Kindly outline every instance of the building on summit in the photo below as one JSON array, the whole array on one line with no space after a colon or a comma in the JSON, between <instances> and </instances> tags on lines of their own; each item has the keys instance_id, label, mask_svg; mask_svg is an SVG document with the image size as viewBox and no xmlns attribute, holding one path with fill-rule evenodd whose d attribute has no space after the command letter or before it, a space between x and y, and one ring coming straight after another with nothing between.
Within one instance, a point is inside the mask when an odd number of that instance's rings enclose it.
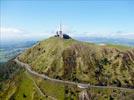
<instances>
[{"instance_id":1,"label":"building on summit","mask_svg":"<svg viewBox=\"0 0 134 100\"><path fill-rule=\"evenodd\" d=\"M68 35L63 33L62 29L62 25L60 23L60 30L56 31L56 33L55 37L59 37L64 39L68 39L72 38Z\"/></svg>"}]
</instances>

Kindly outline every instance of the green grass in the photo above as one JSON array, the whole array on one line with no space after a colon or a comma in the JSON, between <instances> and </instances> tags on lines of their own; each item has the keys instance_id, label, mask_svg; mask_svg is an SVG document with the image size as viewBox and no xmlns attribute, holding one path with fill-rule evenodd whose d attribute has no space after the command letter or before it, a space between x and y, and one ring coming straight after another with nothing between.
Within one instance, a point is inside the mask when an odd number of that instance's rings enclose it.
<instances>
[{"instance_id":1,"label":"green grass","mask_svg":"<svg viewBox=\"0 0 134 100\"><path fill-rule=\"evenodd\" d=\"M132 80L133 80L134 64L133 58L134 54L134 49L130 47L127 47L119 45L111 45L101 46L94 44L85 42L81 42L73 39L69 39L67 40L56 37L51 37L51 38L44 40L40 42L35 46L29 49L25 52L20 55L19 59L27 63L32 66L33 70L34 70L40 73L43 73L49 76L54 78L59 77L66 80L76 80L80 82L84 82L89 83L94 85L94 84L115 85L115 83L118 87L120 85L123 86L133 86L134 84Z\"/></svg>"},{"instance_id":2,"label":"green grass","mask_svg":"<svg viewBox=\"0 0 134 100\"><path fill-rule=\"evenodd\" d=\"M78 96L76 90L77 90L76 86L63 84L64 83L58 83L47 80L41 79L43 78L35 77L34 75L34 80L36 80L36 82L40 88L46 96L47 97L51 98L52 97L53 97L58 100L71 100L72 97L72 100L77 100ZM67 93L65 92L68 91Z\"/></svg>"},{"instance_id":3,"label":"green grass","mask_svg":"<svg viewBox=\"0 0 134 100\"><path fill-rule=\"evenodd\" d=\"M16 96L15 94L15 99L19 99L22 100L26 98L27 100L31 100L33 97L33 95L32 95L34 91L34 85L32 81L24 74L22 77L22 79L20 81L20 85L18 90L17 91Z\"/></svg>"},{"instance_id":4,"label":"green grass","mask_svg":"<svg viewBox=\"0 0 134 100\"><path fill-rule=\"evenodd\" d=\"M43 97L37 88L36 88L31 76L25 71L21 70L20 72L16 74L16 76L11 80L7 80L9 81L2 83L6 85L3 86L3 90L0 91L0 100L11 100L9 99L14 100L40 100L40 99L44 100L45 99L44 95Z\"/></svg>"},{"instance_id":5,"label":"green grass","mask_svg":"<svg viewBox=\"0 0 134 100\"><path fill-rule=\"evenodd\" d=\"M97 100L95 99L100 100L112 100L110 99L115 100L133 100L134 94L134 90L126 90L112 89L104 89L92 88L87 91L91 94L91 96L92 100Z\"/></svg>"},{"instance_id":6,"label":"green grass","mask_svg":"<svg viewBox=\"0 0 134 100\"><path fill-rule=\"evenodd\" d=\"M19 82L20 82L20 84L14 96L15 100L25 100L23 99L28 100L34 100L34 95L37 94L39 95L35 97L39 99L42 99L43 98L35 86L34 82L32 81L31 76L28 75L27 72L24 72L24 74L22 74L21 79Z\"/></svg>"},{"instance_id":7,"label":"green grass","mask_svg":"<svg viewBox=\"0 0 134 100\"><path fill-rule=\"evenodd\" d=\"M40 88L46 95L51 96L57 99L58 100L64 100L64 84L61 84L49 81L45 80L41 81L39 84Z\"/></svg>"},{"instance_id":8,"label":"green grass","mask_svg":"<svg viewBox=\"0 0 134 100\"><path fill-rule=\"evenodd\" d=\"M36 77L27 73L27 72L23 70L19 70L21 71L11 80L8 80L5 84L3 88L5 90L0 91L0 100L14 100L12 99L19 100L41 100L39 99L46 100L51 100L52 98L52 97L57 99L58 100L78 100L79 96L81 93L81 92L85 91L85 90L77 88L76 86L68 85L63 84L50 81L42 79L42 78L36 76ZM91 100L113 100L111 99L118 100L133 100L134 94L134 90L129 90L131 91L126 90L120 91L122 90L110 89L105 89L93 88L89 88L91 89L87 90ZM35 81L37 85L43 93L46 96L42 96L38 89L35 86L34 80ZM105 63L105 64L107 63L103 62L101 63ZM85 70L87 69L82 69ZM109 71L109 68L108 69Z\"/></svg>"},{"instance_id":9,"label":"green grass","mask_svg":"<svg viewBox=\"0 0 134 100\"><path fill-rule=\"evenodd\" d=\"M38 77L34 77L34 80L39 80L37 81L36 82L45 95L48 97L50 96L56 98L58 100L78 100L79 96L83 90L84 91L86 90L84 89L79 89L79 88L75 86L67 85L63 84L50 81L46 80L44 80ZM103 89L95 88L90 88L89 90L87 89L89 96L90 94L90 99L93 100L112 100L110 99L117 100L133 100L134 94L134 90L128 90L112 89L105 89L101 88Z\"/></svg>"}]
</instances>

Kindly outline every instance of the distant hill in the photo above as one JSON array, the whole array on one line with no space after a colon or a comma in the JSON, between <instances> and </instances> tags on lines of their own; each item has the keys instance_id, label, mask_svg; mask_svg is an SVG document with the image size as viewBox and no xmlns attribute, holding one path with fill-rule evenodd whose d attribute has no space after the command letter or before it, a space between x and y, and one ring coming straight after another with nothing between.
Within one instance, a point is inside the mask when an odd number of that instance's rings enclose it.
<instances>
[{"instance_id":1,"label":"distant hill","mask_svg":"<svg viewBox=\"0 0 134 100\"><path fill-rule=\"evenodd\" d=\"M0 63L2 63L6 62L11 59L13 58L20 53L25 50L25 49L30 47L36 43L36 41L25 41L27 42L21 41L22 42L18 41L19 42L15 41L17 42L1 42L0 47Z\"/></svg>"},{"instance_id":2,"label":"distant hill","mask_svg":"<svg viewBox=\"0 0 134 100\"><path fill-rule=\"evenodd\" d=\"M81 41L85 41L99 44L100 43L113 44L124 45L129 46L133 46L134 48L134 39L120 38L113 38L109 37L109 38L104 37L106 38L102 37L76 37L74 38Z\"/></svg>"},{"instance_id":3,"label":"distant hill","mask_svg":"<svg viewBox=\"0 0 134 100\"><path fill-rule=\"evenodd\" d=\"M56 37L52 37L50 38L39 42L39 43L32 47L27 50L19 56L19 59L24 62L27 63L32 66L32 69L40 73L43 73L51 77L59 79L68 80L72 81L89 83L95 85L112 85L122 87L129 87L133 88L134 86L134 48L132 47L127 47L119 45L99 45L91 43L82 42L72 39L67 39L67 40Z\"/></svg>"}]
</instances>

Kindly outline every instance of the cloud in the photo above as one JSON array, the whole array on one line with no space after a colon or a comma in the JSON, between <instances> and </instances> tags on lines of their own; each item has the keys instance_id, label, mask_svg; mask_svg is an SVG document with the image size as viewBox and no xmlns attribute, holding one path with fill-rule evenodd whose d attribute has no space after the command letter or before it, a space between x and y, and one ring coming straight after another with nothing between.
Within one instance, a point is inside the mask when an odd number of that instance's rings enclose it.
<instances>
[{"instance_id":1,"label":"cloud","mask_svg":"<svg viewBox=\"0 0 134 100\"><path fill-rule=\"evenodd\" d=\"M33 40L38 40L50 37L51 36L55 35L55 31L57 30L50 32L45 32L33 33L25 31L21 29L15 28L10 28L12 27L8 28L2 27L0 29L0 38L1 38L0 40L5 41L25 40L30 40L28 39L32 40L35 39ZM85 32L81 33L76 31L72 31L74 30L69 28L65 26L63 28L63 32L68 34L72 37L96 37L111 38L121 38L130 39L134 39L134 32L129 33L127 32L120 31L114 32L106 32L108 33L100 32Z\"/></svg>"},{"instance_id":2,"label":"cloud","mask_svg":"<svg viewBox=\"0 0 134 100\"><path fill-rule=\"evenodd\" d=\"M29 36L28 37L32 39L38 40L47 38L56 34L53 34L53 32L47 32L39 33L41 32L37 33L32 33L28 34Z\"/></svg>"},{"instance_id":3,"label":"cloud","mask_svg":"<svg viewBox=\"0 0 134 100\"><path fill-rule=\"evenodd\" d=\"M0 29L1 33L21 33L23 32L19 29L13 28L7 28L1 27Z\"/></svg>"},{"instance_id":4,"label":"cloud","mask_svg":"<svg viewBox=\"0 0 134 100\"><path fill-rule=\"evenodd\" d=\"M117 38L121 38L130 39L134 39L134 32L115 32L107 34L110 36L108 37Z\"/></svg>"},{"instance_id":5,"label":"cloud","mask_svg":"<svg viewBox=\"0 0 134 100\"><path fill-rule=\"evenodd\" d=\"M9 28L1 27L0 30L0 34L1 32L0 36L2 41L4 40L8 40L21 39L23 36L23 31L19 29L13 28Z\"/></svg>"},{"instance_id":6,"label":"cloud","mask_svg":"<svg viewBox=\"0 0 134 100\"><path fill-rule=\"evenodd\" d=\"M52 35L51 33L44 33L46 32L42 33L34 33L28 32L17 28L13 28L9 27L11 28L1 27L0 30L0 35L1 41L13 41L18 40L16 41L22 40L20 41L25 40L31 39L29 40L36 39L42 39L48 37Z\"/></svg>"}]
</instances>

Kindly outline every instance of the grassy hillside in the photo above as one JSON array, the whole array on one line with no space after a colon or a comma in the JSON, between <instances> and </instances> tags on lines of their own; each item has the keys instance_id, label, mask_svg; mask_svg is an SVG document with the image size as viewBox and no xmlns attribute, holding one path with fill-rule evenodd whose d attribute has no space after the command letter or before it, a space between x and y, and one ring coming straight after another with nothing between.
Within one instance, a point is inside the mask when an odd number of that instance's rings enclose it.
<instances>
[{"instance_id":1,"label":"grassy hillside","mask_svg":"<svg viewBox=\"0 0 134 100\"><path fill-rule=\"evenodd\" d=\"M36 86L36 83L35 85L33 78L32 80L32 76L31 76L23 69L21 69L18 73L14 74L16 75L10 79L7 80L0 83L1 87L0 88L0 100L52 100L48 98L45 97L47 96L42 95L39 90Z\"/></svg>"},{"instance_id":2,"label":"grassy hillside","mask_svg":"<svg viewBox=\"0 0 134 100\"><path fill-rule=\"evenodd\" d=\"M42 79L42 78L31 75L28 73L23 69L21 69L16 75L14 78L7 81L2 84L4 85L3 87L0 91L0 100L55 100L79 100L80 95L84 92L87 92L88 95L91 100L133 100L134 94L134 90L126 91L123 90L123 91L116 89L103 89L91 88L88 90L79 89L78 87L69 85L55 83L55 82L50 81ZM42 92L42 93L41 93L40 94L39 88ZM42 94L43 93L45 95L42 95ZM38 88L36 87L37 85L38 87Z\"/></svg>"},{"instance_id":3,"label":"grassy hillside","mask_svg":"<svg viewBox=\"0 0 134 100\"><path fill-rule=\"evenodd\" d=\"M32 66L32 69L39 72L40 73L44 73L49 76L55 78L74 81L84 82L97 85L113 85L125 87L133 87L134 85L134 48L125 47L116 45L108 45L102 46L94 44L82 42L71 39L67 39L67 40L56 37L51 37L50 39L44 40L40 42L36 45L27 50L22 54L20 55L19 59L22 61L27 63Z\"/></svg>"},{"instance_id":4,"label":"grassy hillside","mask_svg":"<svg viewBox=\"0 0 134 100\"><path fill-rule=\"evenodd\" d=\"M80 95L84 92L86 91L88 94L90 99L93 100L133 100L134 94L134 90L127 90L111 89L105 89L91 88L86 90L84 89L80 89L76 86L61 84L46 80L43 79L35 76L33 78L36 82L40 88L43 92L45 94L49 96L51 96L58 100L79 100Z\"/></svg>"},{"instance_id":5,"label":"grassy hillside","mask_svg":"<svg viewBox=\"0 0 134 100\"><path fill-rule=\"evenodd\" d=\"M23 60L28 63L32 65L33 70L35 70L41 73L44 73L52 77L65 80L78 81L94 84L97 84L102 85L102 82L110 82L105 84L108 85L115 85L127 87L133 86L132 76L131 76L133 72L133 69L129 69L124 71L124 69L120 70L120 66L124 68L124 65L117 66L114 66L107 61L106 59L102 60L103 56L109 59L114 56L112 55L118 53L119 53L120 56L122 53L122 56L115 60L121 59L125 65L129 68L133 68L133 49L124 47L126 48L124 50L117 46L116 47L116 48L112 46L100 46L93 44L81 42L72 39L68 40L63 40L59 38L53 38L53 37L49 39L41 42L33 47L25 51L20 57L22 61ZM12 61L3 66L2 68L3 64L0 68L0 100L51 100L55 99L56 100L78 100L84 94L87 96L92 100L133 100L134 96L134 90L128 90L108 89L100 89L96 88L84 89L80 89L76 86L61 84L46 80L43 79L39 77L31 75L24 69L17 65L15 62ZM38 60L38 61L42 60L39 66L33 65L31 64L34 63L33 59ZM113 84L109 84L113 77L116 79L116 78L120 79L120 80ZM127 59L129 62L129 64L122 57L125 53L130 55ZM124 82L124 79L126 79L130 82L132 82L132 86L131 83L127 83L127 85L123 85L123 83L118 83L119 82ZM113 73L109 79L109 81L105 79L106 75ZM44 68L42 65L45 63L46 65L46 63L50 65L49 67L47 66ZM43 62L42 61L43 57L48 60ZM26 54L30 49L30 53L26 55ZM42 56L41 55L43 56L39 59L38 56ZM120 75L116 74L114 73L121 73ZM25 58L22 59L21 57L27 57L24 59ZM129 61L130 57L131 57L132 60ZM114 60L111 60L112 64ZM96 79L100 77L100 80ZM30 60L31 58L31 63L29 62ZM97 71L101 71L100 73ZM55 57L58 56L59 58ZM130 63L131 66L129 66ZM115 53L110 53L113 52ZM37 65L39 64L38 62Z\"/></svg>"},{"instance_id":6,"label":"grassy hillside","mask_svg":"<svg viewBox=\"0 0 134 100\"><path fill-rule=\"evenodd\" d=\"M16 64L13 60L11 60L6 63L0 63L0 100L38 100L43 99L48 100L44 98L47 98L41 94L34 81L31 75L26 72L25 69Z\"/></svg>"}]
</instances>

